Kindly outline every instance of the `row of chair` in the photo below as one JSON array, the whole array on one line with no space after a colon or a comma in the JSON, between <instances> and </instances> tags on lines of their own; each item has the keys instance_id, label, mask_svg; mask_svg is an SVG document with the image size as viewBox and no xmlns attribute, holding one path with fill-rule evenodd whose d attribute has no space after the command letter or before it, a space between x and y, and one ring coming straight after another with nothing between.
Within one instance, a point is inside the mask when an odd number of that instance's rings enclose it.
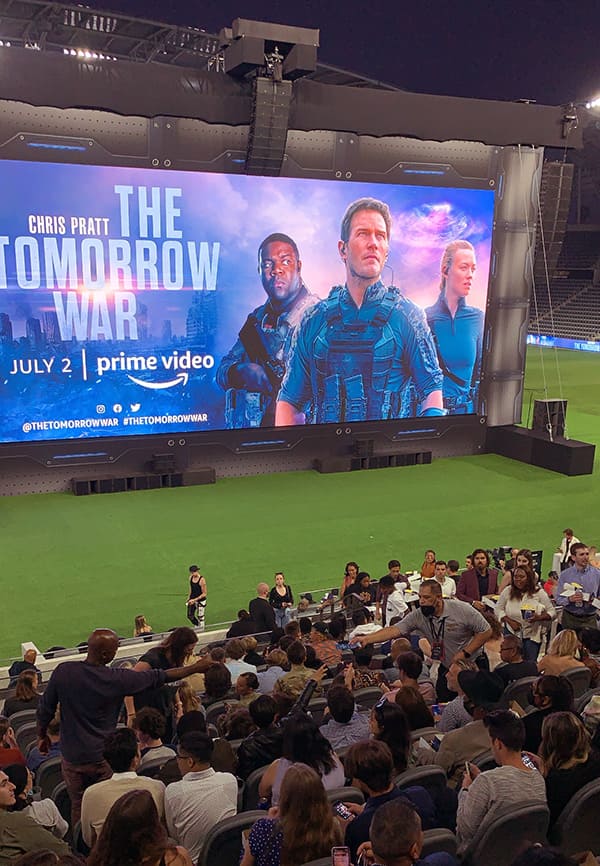
<instances>
[{"instance_id":1,"label":"row of chair","mask_svg":"<svg viewBox=\"0 0 600 866\"><path fill-rule=\"evenodd\" d=\"M514 858L525 843L550 842L569 854L584 850L600 850L597 828L597 815L600 808L600 778L585 786L571 800L548 835L549 812L545 806L508 807L490 821L484 823L471 843L461 862L463 866L503 866ZM241 787L237 815L216 825L207 837L199 866L237 866L241 847L241 833L266 813L257 808L259 803L259 782L268 767L264 766L253 772ZM40 769L38 779L42 797L51 796L65 820L70 821L70 801L60 772L60 757L47 761ZM434 800L447 783L445 771L435 764L410 769L397 776L394 781L397 787L402 788L419 785L427 790ZM456 853L456 838L448 829L426 831L423 855L437 851ZM347 786L328 791L328 798L331 803L342 801L362 804L365 798L359 789ZM489 769L496 764L489 752L474 761L483 770ZM73 842L78 834L73 827ZM421 736L428 730L417 732Z\"/></svg>"},{"instance_id":2,"label":"row of chair","mask_svg":"<svg viewBox=\"0 0 600 866\"><path fill-rule=\"evenodd\" d=\"M515 701L524 709L530 706L529 697L531 687L538 679L537 675L530 677L525 677L514 681L509 684L504 691L501 699L504 706L508 707L511 701ZM579 700L590 691L591 677L591 672L589 668L585 667L574 667L563 672L561 676L569 680L573 688L574 697Z\"/></svg>"},{"instance_id":3,"label":"row of chair","mask_svg":"<svg viewBox=\"0 0 600 866\"><path fill-rule=\"evenodd\" d=\"M565 854L571 855L584 850L591 850L596 854L600 849L597 828L597 817L600 806L600 779L583 787L570 801L549 834L549 809L544 805L508 806L483 823L461 858L461 866L507 866L526 846L537 843L557 845ZM238 866L242 842L242 832L252 826L257 819L265 817L264 811L253 809L224 820L213 827L207 836L198 866ZM445 829L425 830L422 857L437 852L446 852L456 856L457 842L455 834ZM349 787L328 792L330 803L339 800L357 803ZM327 857L303 865L305 866L330 866L331 860Z\"/></svg>"}]
</instances>

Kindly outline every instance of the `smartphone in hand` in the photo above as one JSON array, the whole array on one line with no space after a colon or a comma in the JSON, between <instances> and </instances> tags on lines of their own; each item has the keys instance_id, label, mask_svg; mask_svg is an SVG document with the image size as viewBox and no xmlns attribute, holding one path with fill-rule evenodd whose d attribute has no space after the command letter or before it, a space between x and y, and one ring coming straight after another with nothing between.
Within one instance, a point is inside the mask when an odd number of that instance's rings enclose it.
<instances>
[{"instance_id":1,"label":"smartphone in hand","mask_svg":"<svg viewBox=\"0 0 600 866\"><path fill-rule=\"evenodd\" d=\"M350 850L348 846L336 846L331 849L332 862L332 866L351 866L350 855Z\"/></svg>"}]
</instances>

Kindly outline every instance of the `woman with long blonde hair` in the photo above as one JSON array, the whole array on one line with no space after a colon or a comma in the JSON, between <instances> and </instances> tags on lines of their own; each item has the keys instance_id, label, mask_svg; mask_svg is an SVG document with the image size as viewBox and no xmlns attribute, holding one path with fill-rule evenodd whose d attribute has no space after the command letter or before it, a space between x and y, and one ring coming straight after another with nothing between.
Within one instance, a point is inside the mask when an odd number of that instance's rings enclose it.
<instances>
[{"instance_id":1,"label":"woman with long blonde hair","mask_svg":"<svg viewBox=\"0 0 600 866\"><path fill-rule=\"evenodd\" d=\"M177 711L177 718L186 713L192 711L199 710L201 706L201 702L191 685L188 681L184 679L180 683L178 688L175 702ZM179 708L179 703L181 706L181 711Z\"/></svg>"},{"instance_id":2,"label":"woman with long blonde hair","mask_svg":"<svg viewBox=\"0 0 600 866\"><path fill-rule=\"evenodd\" d=\"M279 806L269 811L270 817L258 820L253 826L248 837L244 842L244 852L240 866L299 866L310 861L329 856L332 847L342 842L342 832L334 816L320 777L317 772L305 764L297 763L290 766L286 772L281 785Z\"/></svg>"},{"instance_id":3,"label":"woman with long blonde hair","mask_svg":"<svg viewBox=\"0 0 600 866\"><path fill-rule=\"evenodd\" d=\"M555 636L551 642L546 655L538 662L538 671L541 673L559 676L565 671L574 667L585 667L584 663L575 657L579 647L579 642L575 631L571 629L564 629Z\"/></svg>"},{"instance_id":4,"label":"woman with long blonde hair","mask_svg":"<svg viewBox=\"0 0 600 866\"><path fill-rule=\"evenodd\" d=\"M134 622L134 631L133 636L136 637L154 633L152 627L147 621L145 615L136 615Z\"/></svg>"}]
</instances>

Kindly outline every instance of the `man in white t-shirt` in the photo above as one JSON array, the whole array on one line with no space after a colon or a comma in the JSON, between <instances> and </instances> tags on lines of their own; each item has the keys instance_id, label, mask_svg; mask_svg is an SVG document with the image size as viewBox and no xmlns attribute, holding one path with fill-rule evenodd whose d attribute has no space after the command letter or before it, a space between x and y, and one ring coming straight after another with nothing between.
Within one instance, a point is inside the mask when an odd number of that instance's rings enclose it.
<instances>
[{"instance_id":1,"label":"man in white t-shirt","mask_svg":"<svg viewBox=\"0 0 600 866\"><path fill-rule=\"evenodd\" d=\"M366 607L361 607L354 611L352 615L352 622L354 627L347 638L351 644L357 636L369 634L374 632L380 630L380 626L374 622L372 613Z\"/></svg>"},{"instance_id":2,"label":"man in white t-shirt","mask_svg":"<svg viewBox=\"0 0 600 866\"><path fill-rule=\"evenodd\" d=\"M446 561L440 560L435 561L435 569L434 578L440 585L442 589L442 596L445 598L454 598L456 594L456 584L453 578L448 575L448 567Z\"/></svg>"},{"instance_id":3,"label":"man in white t-shirt","mask_svg":"<svg viewBox=\"0 0 600 866\"><path fill-rule=\"evenodd\" d=\"M396 620L402 618L408 610L403 591L399 583L396 583L392 575L385 575L380 579L379 584L381 599L381 610L382 624L384 628L390 625L394 619Z\"/></svg>"}]
</instances>

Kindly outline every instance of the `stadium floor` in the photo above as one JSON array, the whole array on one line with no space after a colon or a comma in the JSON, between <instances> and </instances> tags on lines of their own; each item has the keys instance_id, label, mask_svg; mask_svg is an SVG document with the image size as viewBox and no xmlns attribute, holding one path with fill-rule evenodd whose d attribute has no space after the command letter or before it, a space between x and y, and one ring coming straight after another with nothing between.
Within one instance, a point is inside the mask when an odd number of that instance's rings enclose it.
<instances>
[{"instance_id":1,"label":"stadium floor","mask_svg":"<svg viewBox=\"0 0 600 866\"><path fill-rule=\"evenodd\" d=\"M295 592L339 585L345 560L355 560L375 578L384 574L389 558L398 557L406 569L419 568L425 547L433 547L439 556L462 561L473 546L491 547L506 544L544 549L543 573L551 567L551 556L565 526L572 525L577 536L591 544L599 544L597 475L600 456L600 356L562 350L558 355L563 394L568 400L568 435L599 445L594 474L574 479L492 455L437 460L431 465L335 475L304 472L219 480L215 485L80 498L66 493L3 498L0 502L0 523L3 533L3 593L0 660L19 655L21 640L34 640L41 649L56 644L70 646L84 639L95 626L110 626L123 636L131 636L135 614L143 613L157 631L186 623L187 567L198 562L209 584L208 624L234 618L239 607L246 606L259 580L271 582L275 571L282 569ZM529 347L523 420L527 421L529 399L542 398L542 365L548 379L548 397L559 397L555 351Z\"/></svg>"}]
</instances>

